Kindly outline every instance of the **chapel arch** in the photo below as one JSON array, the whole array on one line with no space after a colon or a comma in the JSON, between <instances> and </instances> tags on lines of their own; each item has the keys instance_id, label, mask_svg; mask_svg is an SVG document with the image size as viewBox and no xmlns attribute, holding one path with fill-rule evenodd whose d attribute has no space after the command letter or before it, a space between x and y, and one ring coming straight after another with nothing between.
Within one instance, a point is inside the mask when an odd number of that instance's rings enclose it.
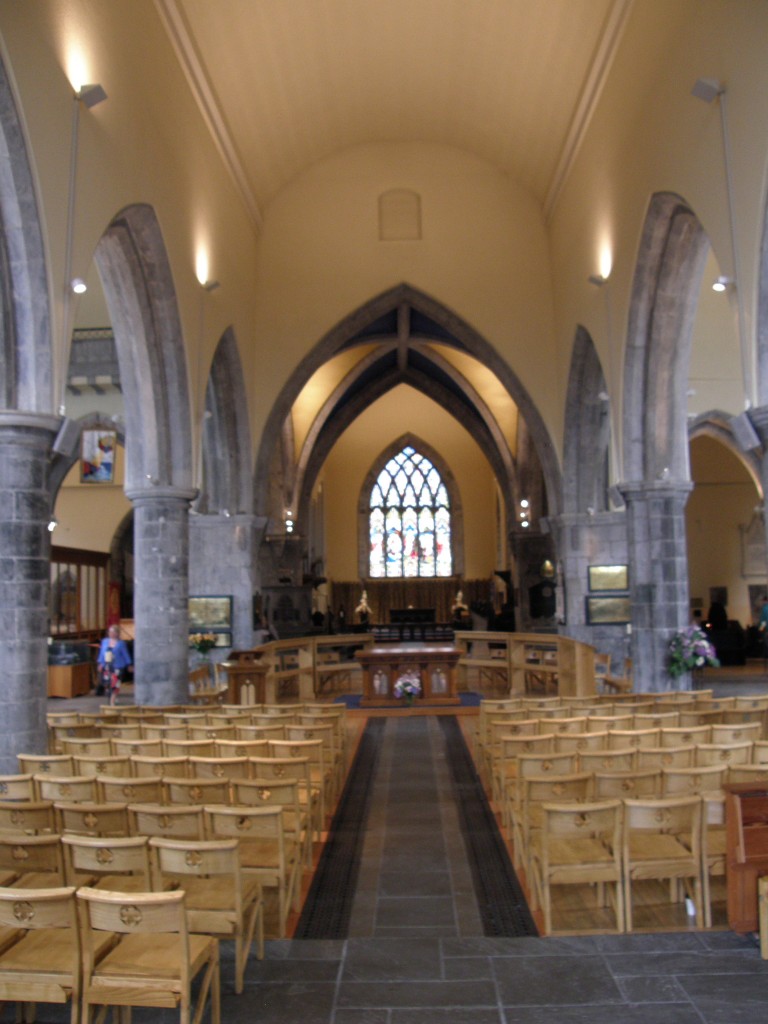
<instances>
[{"instance_id":1,"label":"chapel arch","mask_svg":"<svg viewBox=\"0 0 768 1024\"><path fill-rule=\"evenodd\" d=\"M202 440L203 469L201 491L196 507L200 513L228 512L234 514L252 511L251 474L251 444L242 364L234 330L230 327L224 332L215 351L206 388Z\"/></svg>"},{"instance_id":2,"label":"chapel arch","mask_svg":"<svg viewBox=\"0 0 768 1024\"><path fill-rule=\"evenodd\" d=\"M568 514L604 512L608 506L610 428L610 403L601 364L591 336L583 327L579 326L576 333L569 376L566 404L563 469L564 508Z\"/></svg>"}]
</instances>

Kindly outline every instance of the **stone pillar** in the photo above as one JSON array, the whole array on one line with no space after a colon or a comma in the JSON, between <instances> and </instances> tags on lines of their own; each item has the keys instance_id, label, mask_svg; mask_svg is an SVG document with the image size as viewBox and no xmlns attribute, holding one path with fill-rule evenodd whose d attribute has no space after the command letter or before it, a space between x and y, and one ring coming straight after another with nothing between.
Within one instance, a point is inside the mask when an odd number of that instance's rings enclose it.
<instances>
[{"instance_id":1,"label":"stone pillar","mask_svg":"<svg viewBox=\"0 0 768 1024\"><path fill-rule=\"evenodd\" d=\"M629 634L625 624L588 624L587 599L590 595L589 584L589 567L601 565L628 565L626 516L625 509L593 513L565 513L547 520L550 529L555 537L564 593L564 624L560 630L568 636L593 645L597 652L610 654L614 674L621 675L624 669L624 659L630 655Z\"/></svg>"},{"instance_id":2,"label":"stone pillar","mask_svg":"<svg viewBox=\"0 0 768 1024\"><path fill-rule=\"evenodd\" d=\"M51 512L48 478L52 442L59 423L57 418L24 413L2 413L0 417L0 682L2 697L2 715L0 719L0 773L18 772L16 754L20 752L42 753L46 751L47 637L49 627L50 535L48 528Z\"/></svg>"},{"instance_id":3,"label":"stone pillar","mask_svg":"<svg viewBox=\"0 0 768 1024\"><path fill-rule=\"evenodd\" d=\"M188 682L188 617L189 505L197 492L170 487L157 486L146 490L126 492L134 507L134 608L135 630L134 655L135 701L139 704L161 705L187 702L189 697Z\"/></svg>"},{"instance_id":4,"label":"stone pillar","mask_svg":"<svg viewBox=\"0 0 768 1024\"><path fill-rule=\"evenodd\" d=\"M630 592L632 607L632 654L635 691L648 692L690 688L690 676L673 681L669 675L667 665L667 648L673 632L689 625L690 617L687 556L684 509L693 485L690 481L664 481L620 484L619 488L627 503L627 531L629 562Z\"/></svg>"},{"instance_id":5,"label":"stone pillar","mask_svg":"<svg viewBox=\"0 0 768 1024\"><path fill-rule=\"evenodd\" d=\"M761 462L760 471L763 495L768 495L768 406L764 405L750 409L747 415L749 420L754 427L762 444L762 449L759 453ZM764 515L763 520L766 533L766 549L768 552L768 515ZM766 502L764 497L763 505L765 510Z\"/></svg>"}]
</instances>

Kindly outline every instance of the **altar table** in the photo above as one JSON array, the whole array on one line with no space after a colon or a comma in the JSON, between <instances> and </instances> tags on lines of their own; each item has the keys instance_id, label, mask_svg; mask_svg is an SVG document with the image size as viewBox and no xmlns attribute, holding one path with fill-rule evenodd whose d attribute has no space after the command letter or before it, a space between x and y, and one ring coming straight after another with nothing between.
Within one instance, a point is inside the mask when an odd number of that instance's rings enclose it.
<instances>
[{"instance_id":1,"label":"altar table","mask_svg":"<svg viewBox=\"0 0 768 1024\"><path fill-rule=\"evenodd\" d=\"M405 698L397 698L394 693L395 682L405 673L418 674L422 691L414 704L458 705L460 701L457 691L456 667L459 656L458 648L446 644L404 645L373 646L357 651L354 657L361 662L363 673L363 693L361 701L361 707L388 705L402 706Z\"/></svg>"}]
</instances>

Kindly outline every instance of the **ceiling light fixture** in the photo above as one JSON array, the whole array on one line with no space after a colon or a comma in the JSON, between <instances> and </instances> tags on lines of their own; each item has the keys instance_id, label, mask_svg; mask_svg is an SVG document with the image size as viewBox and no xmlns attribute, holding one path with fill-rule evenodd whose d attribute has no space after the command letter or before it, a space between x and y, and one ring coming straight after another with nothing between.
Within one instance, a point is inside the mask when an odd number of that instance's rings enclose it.
<instances>
[{"instance_id":1,"label":"ceiling light fixture","mask_svg":"<svg viewBox=\"0 0 768 1024\"><path fill-rule=\"evenodd\" d=\"M72 280L71 285L72 291L77 295L84 294L87 290L87 286L85 282L82 278L77 277Z\"/></svg>"},{"instance_id":2,"label":"ceiling light fixture","mask_svg":"<svg viewBox=\"0 0 768 1024\"><path fill-rule=\"evenodd\" d=\"M733 283L732 279L722 275L717 277L712 286L713 291L721 293L725 291Z\"/></svg>"}]
</instances>

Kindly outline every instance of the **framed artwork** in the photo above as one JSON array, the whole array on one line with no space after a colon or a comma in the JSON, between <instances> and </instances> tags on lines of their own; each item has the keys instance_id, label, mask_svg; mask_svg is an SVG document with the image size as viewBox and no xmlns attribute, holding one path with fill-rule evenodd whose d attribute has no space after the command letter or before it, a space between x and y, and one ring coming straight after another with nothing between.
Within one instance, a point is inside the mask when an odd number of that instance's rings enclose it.
<instances>
[{"instance_id":1,"label":"framed artwork","mask_svg":"<svg viewBox=\"0 0 768 1024\"><path fill-rule=\"evenodd\" d=\"M90 429L82 431L81 440L81 483L112 483L114 478L114 466L117 437L116 432L111 430Z\"/></svg>"},{"instance_id":2,"label":"framed artwork","mask_svg":"<svg viewBox=\"0 0 768 1024\"><path fill-rule=\"evenodd\" d=\"M231 631L232 627L232 596L200 596L189 598L189 626L191 631L218 631L222 630Z\"/></svg>"},{"instance_id":3,"label":"framed artwork","mask_svg":"<svg viewBox=\"0 0 768 1024\"><path fill-rule=\"evenodd\" d=\"M589 588L590 592L617 591L626 591L628 587L628 565L603 565L601 566L588 566L588 572Z\"/></svg>"},{"instance_id":4,"label":"framed artwork","mask_svg":"<svg viewBox=\"0 0 768 1024\"><path fill-rule=\"evenodd\" d=\"M230 632L214 632L215 640L215 647L220 648L229 648L232 644L232 637Z\"/></svg>"},{"instance_id":5,"label":"framed artwork","mask_svg":"<svg viewBox=\"0 0 768 1024\"><path fill-rule=\"evenodd\" d=\"M587 596L586 601L586 615L588 624L624 624L631 621L631 609L630 598L625 595L619 596L607 595L605 596Z\"/></svg>"}]
</instances>

